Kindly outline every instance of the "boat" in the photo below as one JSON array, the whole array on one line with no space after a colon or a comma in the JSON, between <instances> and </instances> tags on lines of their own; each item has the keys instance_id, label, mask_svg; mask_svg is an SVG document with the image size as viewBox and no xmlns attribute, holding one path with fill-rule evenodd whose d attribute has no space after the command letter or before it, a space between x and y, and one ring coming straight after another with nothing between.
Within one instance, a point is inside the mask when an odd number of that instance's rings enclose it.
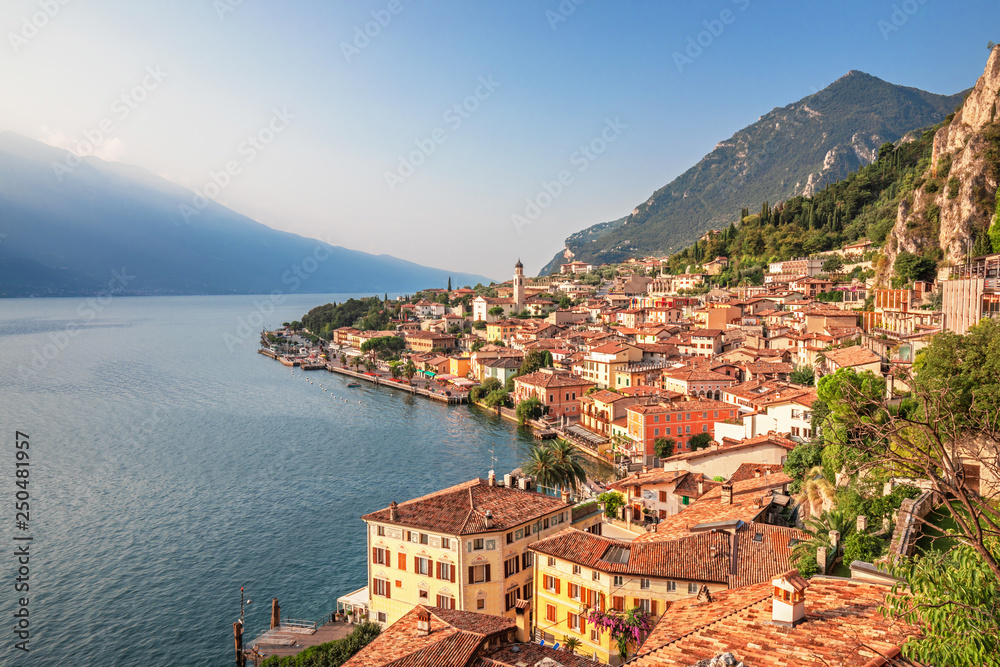
<instances>
[{"instance_id":1,"label":"boat","mask_svg":"<svg viewBox=\"0 0 1000 667\"><path fill-rule=\"evenodd\" d=\"M349 382L346 386L349 388L356 388L361 386L362 385L358 382Z\"/></svg>"}]
</instances>

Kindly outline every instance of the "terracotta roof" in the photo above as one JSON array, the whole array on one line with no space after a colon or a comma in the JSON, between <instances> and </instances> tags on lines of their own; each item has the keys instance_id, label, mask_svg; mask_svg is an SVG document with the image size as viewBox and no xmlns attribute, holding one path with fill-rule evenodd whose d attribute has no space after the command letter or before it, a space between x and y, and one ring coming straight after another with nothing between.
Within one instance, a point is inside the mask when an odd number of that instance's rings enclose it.
<instances>
[{"instance_id":1,"label":"terracotta roof","mask_svg":"<svg viewBox=\"0 0 1000 667\"><path fill-rule=\"evenodd\" d=\"M730 477L728 483L734 483L754 478L768 474L773 474L783 472L783 464L742 463Z\"/></svg>"},{"instance_id":2,"label":"terracotta roof","mask_svg":"<svg viewBox=\"0 0 1000 667\"><path fill-rule=\"evenodd\" d=\"M608 573L720 583L728 583L731 559L729 534L715 532L706 532L670 541L629 542L607 538L573 528L568 528L530 545L528 549Z\"/></svg>"},{"instance_id":3,"label":"terracotta roof","mask_svg":"<svg viewBox=\"0 0 1000 667\"><path fill-rule=\"evenodd\" d=\"M686 477L676 486L673 492L676 495L697 499L703 495L708 491L723 483L709 478L701 473L688 473ZM699 482L701 483L699 492Z\"/></svg>"},{"instance_id":4,"label":"terracotta roof","mask_svg":"<svg viewBox=\"0 0 1000 667\"><path fill-rule=\"evenodd\" d=\"M588 385L593 385L593 383L578 376L566 372L556 373L545 370L540 370L527 375L517 377L514 382L539 387L576 387Z\"/></svg>"},{"instance_id":5,"label":"terracotta roof","mask_svg":"<svg viewBox=\"0 0 1000 667\"><path fill-rule=\"evenodd\" d=\"M735 378L709 370L691 369L684 369L665 373L665 376L676 380L688 382L697 381L726 382L735 382Z\"/></svg>"},{"instance_id":6,"label":"terracotta roof","mask_svg":"<svg viewBox=\"0 0 1000 667\"><path fill-rule=\"evenodd\" d=\"M673 455L665 460L670 462L679 461L688 461L703 458L709 458L741 449L749 448L764 444L770 444L779 446L789 451L795 448L798 443L774 432L769 432L750 438L745 438L739 441L724 438L719 447L714 449L708 448Z\"/></svg>"},{"instance_id":7,"label":"terracotta roof","mask_svg":"<svg viewBox=\"0 0 1000 667\"><path fill-rule=\"evenodd\" d=\"M589 395L589 398L605 403L609 403L624 399L627 397L622 394L606 390L600 390Z\"/></svg>"},{"instance_id":8,"label":"terracotta roof","mask_svg":"<svg viewBox=\"0 0 1000 667\"><path fill-rule=\"evenodd\" d=\"M540 646L536 644L522 644L518 645L504 645L486 653L473 663L473 667L522 667L540 665L554 667L559 664L565 667L606 667L605 663L596 662L582 655L573 654L547 646Z\"/></svg>"},{"instance_id":9,"label":"terracotta roof","mask_svg":"<svg viewBox=\"0 0 1000 667\"><path fill-rule=\"evenodd\" d=\"M437 492L398 504L396 521L390 519L391 508L386 508L363 516L363 520L397 525L452 535L466 535L507 530L570 506L559 499L534 492L499 486L490 487L485 480L475 479ZM485 511L492 511L493 526L488 532L485 526Z\"/></svg>"},{"instance_id":10,"label":"terracotta roof","mask_svg":"<svg viewBox=\"0 0 1000 667\"><path fill-rule=\"evenodd\" d=\"M733 484L732 502L726 505L721 502L721 485L711 489L681 512L667 517L658 524L655 531L640 535L635 541L655 541L676 539L691 534L693 528L702 524L740 520L746 523L752 522L762 514L770 503L769 493L772 489L779 490L792 481L784 472L762 478L754 478Z\"/></svg>"},{"instance_id":11,"label":"terracotta roof","mask_svg":"<svg viewBox=\"0 0 1000 667\"><path fill-rule=\"evenodd\" d=\"M685 475L689 475L691 473L676 470L668 471L661 469L657 469L646 472L639 472L617 481L609 485L609 488L627 488L635 486L653 485L658 484L672 482Z\"/></svg>"},{"instance_id":12,"label":"terracotta roof","mask_svg":"<svg viewBox=\"0 0 1000 667\"><path fill-rule=\"evenodd\" d=\"M736 408L733 404L712 400L691 400L674 403L660 403L655 405L639 406L629 406L627 410L644 414L651 414L673 412L690 412L710 410L730 410Z\"/></svg>"},{"instance_id":13,"label":"terracotta roof","mask_svg":"<svg viewBox=\"0 0 1000 667\"><path fill-rule=\"evenodd\" d=\"M881 361L881 357L874 352L861 346L854 346L836 350L831 350L824 353L826 359L843 368L857 366Z\"/></svg>"},{"instance_id":14,"label":"terracotta roof","mask_svg":"<svg viewBox=\"0 0 1000 667\"><path fill-rule=\"evenodd\" d=\"M878 610L890 589L884 585L830 577L817 576L810 579L805 594L806 620L792 628L772 623L772 588L770 582L713 594L711 602L701 602L695 598L675 601L640 648L638 657L631 663L640 667L657 667L661 665L690 665L729 651L736 660L755 667L785 667L791 665L815 665L862 666L867 664L906 665L916 664L897 657L899 647L910 637L918 633L918 628L880 614ZM889 658L883 662L869 662L877 658Z\"/></svg>"},{"instance_id":15,"label":"terracotta roof","mask_svg":"<svg viewBox=\"0 0 1000 667\"><path fill-rule=\"evenodd\" d=\"M590 353L607 354L617 354L628 350L629 347L620 343L609 342L590 349Z\"/></svg>"},{"instance_id":16,"label":"terracotta roof","mask_svg":"<svg viewBox=\"0 0 1000 667\"><path fill-rule=\"evenodd\" d=\"M370 643L345 663L344 667L427 667L449 666L462 667L470 663L486 640L514 630L516 626L513 619L465 611L449 610L421 605L417 605L385 630ZM422 613L429 613L431 633L423 637L417 634L417 616Z\"/></svg>"}]
</instances>

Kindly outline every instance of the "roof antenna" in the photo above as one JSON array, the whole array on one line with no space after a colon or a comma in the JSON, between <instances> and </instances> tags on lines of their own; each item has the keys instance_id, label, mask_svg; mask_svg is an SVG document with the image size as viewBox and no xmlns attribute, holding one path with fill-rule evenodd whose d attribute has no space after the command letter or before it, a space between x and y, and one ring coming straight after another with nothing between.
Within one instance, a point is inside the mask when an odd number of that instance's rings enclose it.
<instances>
[{"instance_id":1,"label":"roof antenna","mask_svg":"<svg viewBox=\"0 0 1000 667\"><path fill-rule=\"evenodd\" d=\"M491 457L491 468L489 472L490 476L495 474L495 468L498 461L494 451L495 449L495 443L491 443L491 447L490 451Z\"/></svg>"}]
</instances>

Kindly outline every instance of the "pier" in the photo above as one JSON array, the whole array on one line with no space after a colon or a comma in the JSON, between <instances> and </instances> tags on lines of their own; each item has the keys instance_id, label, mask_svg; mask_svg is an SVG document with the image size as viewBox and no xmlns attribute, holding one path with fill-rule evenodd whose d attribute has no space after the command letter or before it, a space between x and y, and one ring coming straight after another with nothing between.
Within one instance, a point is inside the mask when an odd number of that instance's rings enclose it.
<instances>
[{"instance_id":1,"label":"pier","mask_svg":"<svg viewBox=\"0 0 1000 667\"><path fill-rule=\"evenodd\" d=\"M403 382L385 378L378 375L372 375L363 372L353 371L333 365L331 361L326 364L327 371L348 376L380 386L388 387L409 393L419 395L450 404L461 404L467 402L467 394L454 393L450 395L410 385Z\"/></svg>"}]
</instances>

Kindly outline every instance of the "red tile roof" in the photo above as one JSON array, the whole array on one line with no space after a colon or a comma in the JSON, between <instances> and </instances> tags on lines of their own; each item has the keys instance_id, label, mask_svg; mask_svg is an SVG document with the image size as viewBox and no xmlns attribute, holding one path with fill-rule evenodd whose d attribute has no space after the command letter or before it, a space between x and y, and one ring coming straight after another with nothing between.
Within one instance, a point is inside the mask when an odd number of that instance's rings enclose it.
<instances>
[{"instance_id":1,"label":"red tile roof","mask_svg":"<svg viewBox=\"0 0 1000 667\"><path fill-rule=\"evenodd\" d=\"M520 667L540 665L561 665L565 667L606 667L605 663L596 662L589 658L582 655L573 654L547 646L541 646L537 644L521 644L519 645L505 645L488 652L482 656L474 663L472 667ZM553 662L545 662L546 658Z\"/></svg>"},{"instance_id":2,"label":"red tile roof","mask_svg":"<svg viewBox=\"0 0 1000 667\"><path fill-rule=\"evenodd\" d=\"M527 375L516 377L515 382L522 384L539 387L568 387L593 386L593 383L578 376L565 372L556 373L545 370L540 370Z\"/></svg>"},{"instance_id":3,"label":"red tile roof","mask_svg":"<svg viewBox=\"0 0 1000 667\"><path fill-rule=\"evenodd\" d=\"M391 508L386 508L363 516L363 520L453 535L466 535L507 530L557 511L571 507L559 499L531 491L489 485L485 480L475 479L440 491L398 504L396 521L390 519ZM485 511L492 512L493 527L487 531L485 524Z\"/></svg>"},{"instance_id":4,"label":"red tile roof","mask_svg":"<svg viewBox=\"0 0 1000 667\"><path fill-rule=\"evenodd\" d=\"M903 643L918 633L918 628L881 615L878 610L890 590L883 585L829 577L812 577L805 593L806 618L793 628L772 623L772 588L770 582L713 594L711 602L700 602L694 598L674 602L640 648L638 657L631 663L640 667L687 666L725 652L731 652L736 660L755 667L781 667L808 665L864 666L875 658L895 656ZM903 665L915 664L900 658L872 664Z\"/></svg>"},{"instance_id":5,"label":"red tile roof","mask_svg":"<svg viewBox=\"0 0 1000 667\"><path fill-rule=\"evenodd\" d=\"M515 630L515 621L504 617L418 605L404 615L344 664L344 667L439 667L447 666L464 667L470 663L487 640ZM417 635L417 617L422 611L430 614L430 635L422 636Z\"/></svg>"}]
</instances>

